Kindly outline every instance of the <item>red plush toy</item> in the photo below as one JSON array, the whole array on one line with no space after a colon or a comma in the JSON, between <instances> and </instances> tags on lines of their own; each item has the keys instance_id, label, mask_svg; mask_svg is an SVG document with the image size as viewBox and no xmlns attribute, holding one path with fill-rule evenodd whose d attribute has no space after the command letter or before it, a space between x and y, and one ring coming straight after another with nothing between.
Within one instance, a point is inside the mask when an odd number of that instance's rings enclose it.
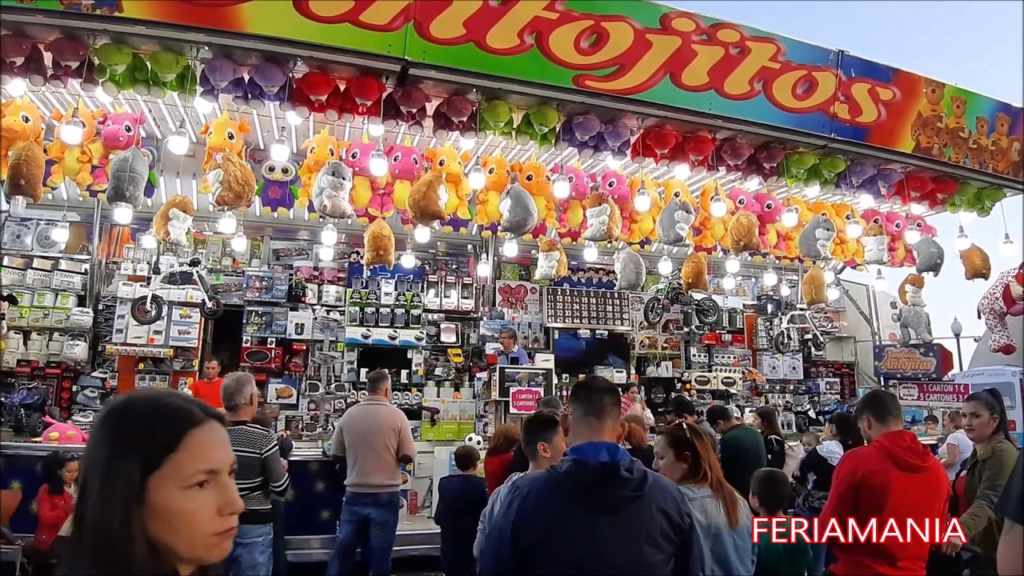
<instances>
[{"instance_id":1,"label":"red plush toy","mask_svg":"<svg viewBox=\"0 0 1024 576\"><path fill-rule=\"evenodd\" d=\"M639 137L634 140L630 149L630 159L635 160L642 158L648 158L653 159L655 163L661 166L669 165L670 159L670 151L682 141L682 136L672 128L666 127L652 127L644 130Z\"/></svg>"},{"instance_id":2,"label":"red plush toy","mask_svg":"<svg viewBox=\"0 0 1024 576\"><path fill-rule=\"evenodd\" d=\"M398 124L405 124L409 133L420 134L423 130L423 123L427 116L426 105L431 102L431 98L419 87L404 85L395 88L384 97L382 105L383 109L384 126L391 129L397 128Z\"/></svg>"},{"instance_id":3,"label":"red plush toy","mask_svg":"<svg viewBox=\"0 0 1024 576\"><path fill-rule=\"evenodd\" d=\"M706 168L709 164L715 149L716 141L710 132L703 130L698 132L685 135L681 145L684 156L691 168Z\"/></svg>"},{"instance_id":4,"label":"red plush toy","mask_svg":"<svg viewBox=\"0 0 1024 576\"><path fill-rule=\"evenodd\" d=\"M324 114L328 109L328 97L338 88L337 81L332 77L325 73L317 71L311 71L295 80L291 99L294 106L296 114L303 118L309 117L311 113L317 113Z\"/></svg>"},{"instance_id":5,"label":"red plush toy","mask_svg":"<svg viewBox=\"0 0 1024 576\"><path fill-rule=\"evenodd\" d=\"M339 108L341 119L346 122L352 122L359 117L368 117L377 121L381 115L381 101L387 86L377 77L368 75L362 75L348 80L342 93Z\"/></svg>"},{"instance_id":6,"label":"red plush toy","mask_svg":"<svg viewBox=\"0 0 1024 576\"><path fill-rule=\"evenodd\" d=\"M433 135L439 140L446 140L450 132L455 132L466 138L476 137L475 106L472 100L460 95L450 95L436 106L432 114L433 128Z\"/></svg>"},{"instance_id":7,"label":"red plush toy","mask_svg":"<svg viewBox=\"0 0 1024 576\"><path fill-rule=\"evenodd\" d=\"M903 204L907 204L912 201L923 196L930 194L934 187L932 179L928 176L919 172L910 171L904 177L895 183L892 194L898 198Z\"/></svg>"}]
</instances>

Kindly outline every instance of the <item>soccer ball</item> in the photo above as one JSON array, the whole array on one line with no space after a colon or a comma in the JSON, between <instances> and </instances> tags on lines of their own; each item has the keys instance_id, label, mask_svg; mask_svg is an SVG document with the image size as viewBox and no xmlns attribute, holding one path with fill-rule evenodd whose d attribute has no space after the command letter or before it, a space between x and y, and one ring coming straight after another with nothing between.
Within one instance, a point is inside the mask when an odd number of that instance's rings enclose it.
<instances>
[{"instance_id":1,"label":"soccer ball","mask_svg":"<svg viewBox=\"0 0 1024 576\"><path fill-rule=\"evenodd\" d=\"M473 447L477 449L482 449L484 442L483 438L476 434L470 434L465 438L464 443L465 445Z\"/></svg>"}]
</instances>

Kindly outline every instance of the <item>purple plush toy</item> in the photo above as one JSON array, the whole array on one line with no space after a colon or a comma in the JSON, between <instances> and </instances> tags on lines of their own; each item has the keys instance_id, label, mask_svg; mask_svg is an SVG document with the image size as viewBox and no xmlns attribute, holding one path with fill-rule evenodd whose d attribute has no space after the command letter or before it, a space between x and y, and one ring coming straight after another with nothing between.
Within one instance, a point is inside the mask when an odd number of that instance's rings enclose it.
<instances>
[{"instance_id":1,"label":"purple plush toy","mask_svg":"<svg viewBox=\"0 0 1024 576\"><path fill-rule=\"evenodd\" d=\"M864 181L876 174L877 170L874 166L863 161L858 160L853 162L839 175L837 183L844 192L849 192L861 186Z\"/></svg>"},{"instance_id":2,"label":"purple plush toy","mask_svg":"<svg viewBox=\"0 0 1024 576\"><path fill-rule=\"evenodd\" d=\"M569 118L561 124L557 141L555 145L557 150L576 149L581 160L585 160L592 156L597 150L598 137L604 127L598 118L590 114L579 114Z\"/></svg>"},{"instance_id":3,"label":"purple plush toy","mask_svg":"<svg viewBox=\"0 0 1024 576\"><path fill-rule=\"evenodd\" d=\"M12 33L0 35L0 59L2 59L2 69L0 69L0 83L6 85L16 77L21 77L18 73L18 69L23 66L35 46L33 41L29 38L21 35Z\"/></svg>"},{"instance_id":4,"label":"purple plush toy","mask_svg":"<svg viewBox=\"0 0 1024 576\"><path fill-rule=\"evenodd\" d=\"M601 133L597 136L596 150L601 151L609 152L614 159L619 160L624 160L628 157L631 142L630 141L632 135L629 126L619 120L606 125Z\"/></svg>"},{"instance_id":5,"label":"purple plush toy","mask_svg":"<svg viewBox=\"0 0 1024 576\"><path fill-rule=\"evenodd\" d=\"M66 88L71 79L82 80L86 60L89 55L89 46L81 41L67 37L59 37L47 43L46 49L51 55L51 66L52 72L48 79L49 85L55 88Z\"/></svg>"},{"instance_id":6,"label":"purple plush toy","mask_svg":"<svg viewBox=\"0 0 1024 576\"><path fill-rule=\"evenodd\" d=\"M874 175L867 178L861 182L860 188L873 193L879 193L887 197L892 194L892 187L902 178L902 174L899 170L891 168L879 168Z\"/></svg>"},{"instance_id":7,"label":"purple plush toy","mask_svg":"<svg viewBox=\"0 0 1024 576\"><path fill-rule=\"evenodd\" d=\"M246 106L255 110L262 110L268 102L283 103L289 78L284 68L274 62L263 62L250 69L245 94L235 97L234 101L237 106Z\"/></svg>"},{"instance_id":8,"label":"purple plush toy","mask_svg":"<svg viewBox=\"0 0 1024 576\"><path fill-rule=\"evenodd\" d=\"M221 57L215 57L204 61L203 69L199 77L199 85L201 89L200 97L210 102L216 102L220 94L227 94L233 97L244 96L246 92L246 81L241 68L231 60Z\"/></svg>"}]
</instances>

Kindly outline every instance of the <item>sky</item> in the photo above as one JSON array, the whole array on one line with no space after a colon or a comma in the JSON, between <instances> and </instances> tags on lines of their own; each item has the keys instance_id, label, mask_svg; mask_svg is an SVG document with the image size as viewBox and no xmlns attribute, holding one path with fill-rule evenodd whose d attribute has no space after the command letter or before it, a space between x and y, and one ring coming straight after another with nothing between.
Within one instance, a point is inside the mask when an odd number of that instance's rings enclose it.
<instances>
[{"instance_id":1,"label":"sky","mask_svg":"<svg viewBox=\"0 0 1024 576\"><path fill-rule=\"evenodd\" d=\"M844 50L862 57L947 82L1002 100L1020 105L1024 100L1024 3L1017 1L954 1L932 2L906 1L675 1L663 3L723 20L751 26L829 48ZM984 323L976 317L976 304L990 284L981 280L966 282L954 245L959 219L947 213L928 218L939 231L939 241L946 251L946 263L938 278L927 278L924 294L936 338L950 337L954 315L962 322L964 362L966 368L975 345L970 338L984 334ZM999 248L1005 234L999 207L990 217L964 222L965 230L973 242L990 253L994 273L1020 265L1024 235L1024 204L1020 195L1003 202L1008 230L1015 243L1015 251L1006 256ZM891 293L911 269L883 269ZM842 278L869 284L871 275L848 271ZM971 42L977 30L984 41ZM944 343L953 351L953 340Z\"/></svg>"}]
</instances>

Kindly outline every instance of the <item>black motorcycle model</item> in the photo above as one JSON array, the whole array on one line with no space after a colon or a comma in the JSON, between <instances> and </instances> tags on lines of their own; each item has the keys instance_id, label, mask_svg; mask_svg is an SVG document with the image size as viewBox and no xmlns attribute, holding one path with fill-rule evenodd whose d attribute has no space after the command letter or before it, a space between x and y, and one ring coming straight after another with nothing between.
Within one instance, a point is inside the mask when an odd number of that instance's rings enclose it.
<instances>
[{"instance_id":1,"label":"black motorcycle model","mask_svg":"<svg viewBox=\"0 0 1024 576\"><path fill-rule=\"evenodd\" d=\"M709 326L716 324L721 313L720 307L716 301L705 293L693 291L689 292L684 291L681 283L677 281L668 281L652 287L650 291L651 295L645 303L643 311L644 321L651 326L656 326L675 305L692 311L694 317L700 325Z\"/></svg>"}]
</instances>

